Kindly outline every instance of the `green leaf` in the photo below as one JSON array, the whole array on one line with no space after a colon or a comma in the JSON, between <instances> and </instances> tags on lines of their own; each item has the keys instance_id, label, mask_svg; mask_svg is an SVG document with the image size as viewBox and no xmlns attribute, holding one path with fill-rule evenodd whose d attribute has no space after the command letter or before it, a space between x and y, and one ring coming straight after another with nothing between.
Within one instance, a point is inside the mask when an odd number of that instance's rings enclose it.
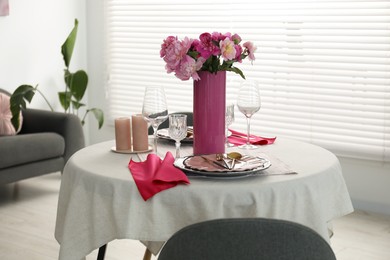
<instances>
[{"instance_id":1,"label":"green leaf","mask_svg":"<svg viewBox=\"0 0 390 260\"><path fill-rule=\"evenodd\" d=\"M72 96L70 92L58 92L59 98L61 105L64 109L66 111L67 111L70 105L71 100L71 96Z\"/></svg>"},{"instance_id":2,"label":"green leaf","mask_svg":"<svg viewBox=\"0 0 390 260\"><path fill-rule=\"evenodd\" d=\"M93 113L95 117L98 122L99 129L103 126L104 122L104 114L102 110L97 108L93 108L88 110L87 111L87 112L91 112Z\"/></svg>"},{"instance_id":3,"label":"green leaf","mask_svg":"<svg viewBox=\"0 0 390 260\"><path fill-rule=\"evenodd\" d=\"M230 71L234 72L238 74L244 79L246 79L243 73L240 69L235 67L230 67L232 68L227 68L226 71Z\"/></svg>"},{"instance_id":4,"label":"green leaf","mask_svg":"<svg viewBox=\"0 0 390 260\"><path fill-rule=\"evenodd\" d=\"M69 70L67 69L65 69L64 72L64 80L66 85L68 89L70 88L71 76L71 74Z\"/></svg>"},{"instance_id":5,"label":"green leaf","mask_svg":"<svg viewBox=\"0 0 390 260\"><path fill-rule=\"evenodd\" d=\"M217 73L220 63L219 59L215 56L210 56L214 58L212 58L211 67L211 72Z\"/></svg>"},{"instance_id":6,"label":"green leaf","mask_svg":"<svg viewBox=\"0 0 390 260\"><path fill-rule=\"evenodd\" d=\"M88 81L88 77L87 73L83 70L80 70L75 73L65 72L65 80L68 86L73 97L78 101L80 101L83 97L87 88Z\"/></svg>"},{"instance_id":7,"label":"green leaf","mask_svg":"<svg viewBox=\"0 0 390 260\"><path fill-rule=\"evenodd\" d=\"M11 96L10 99L10 109L12 113L12 115L11 122L15 129L19 129L20 123L20 112L22 108L26 109L26 102L27 100L30 104L35 93L37 86L35 88L29 85L20 85L14 92Z\"/></svg>"},{"instance_id":8,"label":"green leaf","mask_svg":"<svg viewBox=\"0 0 390 260\"><path fill-rule=\"evenodd\" d=\"M72 100L72 106L77 109L80 109L78 108L82 107L86 105L83 103L81 103L77 101Z\"/></svg>"},{"instance_id":9,"label":"green leaf","mask_svg":"<svg viewBox=\"0 0 390 260\"><path fill-rule=\"evenodd\" d=\"M195 51L188 51L188 55L194 59L197 59L199 55L199 52Z\"/></svg>"},{"instance_id":10,"label":"green leaf","mask_svg":"<svg viewBox=\"0 0 390 260\"><path fill-rule=\"evenodd\" d=\"M78 27L78 21L79 20L75 19L75 23L74 27L61 47L61 51L63 56L66 67L69 67L70 62L72 55L76 39Z\"/></svg>"}]
</instances>

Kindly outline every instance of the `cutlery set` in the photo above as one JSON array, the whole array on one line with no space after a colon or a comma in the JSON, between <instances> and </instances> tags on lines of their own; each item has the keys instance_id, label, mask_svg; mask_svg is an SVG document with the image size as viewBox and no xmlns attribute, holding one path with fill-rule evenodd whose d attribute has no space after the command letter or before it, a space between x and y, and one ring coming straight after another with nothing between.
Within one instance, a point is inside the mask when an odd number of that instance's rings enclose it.
<instances>
[{"instance_id":1,"label":"cutlery set","mask_svg":"<svg viewBox=\"0 0 390 260\"><path fill-rule=\"evenodd\" d=\"M199 156L202 158L207 162L212 165L216 165L225 169L230 170L241 168L242 165L243 164L258 164L260 167L264 162L265 164L266 160L262 158L249 156L247 155L241 156L240 154L239 158L232 157L227 154L216 154L216 159L214 160L208 158L204 156ZM235 168L237 162L241 164L241 166Z\"/></svg>"}]
</instances>

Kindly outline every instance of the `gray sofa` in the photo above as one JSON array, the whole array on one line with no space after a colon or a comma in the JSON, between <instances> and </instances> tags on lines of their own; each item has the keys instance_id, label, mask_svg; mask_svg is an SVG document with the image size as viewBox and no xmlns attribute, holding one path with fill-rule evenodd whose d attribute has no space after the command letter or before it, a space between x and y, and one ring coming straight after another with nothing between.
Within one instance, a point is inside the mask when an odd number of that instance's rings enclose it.
<instances>
[{"instance_id":1,"label":"gray sofa","mask_svg":"<svg viewBox=\"0 0 390 260\"><path fill-rule=\"evenodd\" d=\"M74 115L35 109L27 109L22 111L23 119L22 129L16 136L0 136L0 184L4 184L14 182L28 178L55 172L62 171L65 164L72 154L85 146L84 136L81 124L79 118ZM0 92L10 94L5 91L0 89Z\"/></svg>"}]
</instances>

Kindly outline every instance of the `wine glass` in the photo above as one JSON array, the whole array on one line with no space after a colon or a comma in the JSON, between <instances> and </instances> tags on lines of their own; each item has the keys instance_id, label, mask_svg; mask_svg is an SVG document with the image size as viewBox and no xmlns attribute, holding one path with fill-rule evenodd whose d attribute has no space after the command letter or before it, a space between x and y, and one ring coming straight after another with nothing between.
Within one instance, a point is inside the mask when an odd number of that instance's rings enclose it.
<instances>
[{"instance_id":1,"label":"wine glass","mask_svg":"<svg viewBox=\"0 0 390 260\"><path fill-rule=\"evenodd\" d=\"M170 115L169 116L169 135L174 141L175 139L176 153L176 157L174 158L178 159L180 156L180 145L182 144L179 142L187 136L187 115L183 114L172 114Z\"/></svg>"},{"instance_id":2,"label":"wine glass","mask_svg":"<svg viewBox=\"0 0 390 260\"><path fill-rule=\"evenodd\" d=\"M234 121L234 105L235 104L231 103L230 104L226 106L225 122L226 126L225 144L225 147L230 147L234 146L233 144L229 143L228 138L228 128Z\"/></svg>"},{"instance_id":3,"label":"wine glass","mask_svg":"<svg viewBox=\"0 0 390 260\"><path fill-rule=\"evenodd\" d=\"M157 155L157 132L158 126L168 118L168 110L167 105L164 88L160 87L147 87L145 90L144 99L143 103L142 114L147 122L151 125L153 129L154 143L154 151Z\"/></svg>"},{"instance_id":4,"label":"wine glass","mask_svg":"<svg viewBox=\"0 0 390 260\"><path fill-rule=\"evenodd\" d=\"M261 106L261 102L260 95L257 82L253 81L247 81L242 83L239 91L237 102L237 106L240 112L244 114L247 120L247 139L246 144L239 146L239 148L246 149L257 149L258 147L250 143L250 120L253 114L254 114L259 110Z\"/></svg>"}]
</instances>

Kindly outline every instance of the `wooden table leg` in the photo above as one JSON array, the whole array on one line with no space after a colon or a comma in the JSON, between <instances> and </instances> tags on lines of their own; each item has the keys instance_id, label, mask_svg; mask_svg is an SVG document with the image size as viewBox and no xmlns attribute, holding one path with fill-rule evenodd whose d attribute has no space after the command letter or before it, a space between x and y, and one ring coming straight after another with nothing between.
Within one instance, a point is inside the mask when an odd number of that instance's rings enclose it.
<instances>
[{"instance_id":1,"label":"wooden table leg","mask_svg":"<svg viewBox=\"0 0 390 260\"><path fill-rule=\"evenodd\" d=\"M152 255L151 251L147 250L149 249L147 248L146 247L144 255L143 260L151 260L151 255Z\"/></svg>"},{"instance_id":2,"label":"wooden table leg","mask_svg":"<svg viewBox=\"0 0 390 260\"><path fill-rule=\"evenodd\" d=\"M99 248L97 259L98 260L104 260L107 246L107 244L104 245Z\"/></svg>"}]
</instances>

